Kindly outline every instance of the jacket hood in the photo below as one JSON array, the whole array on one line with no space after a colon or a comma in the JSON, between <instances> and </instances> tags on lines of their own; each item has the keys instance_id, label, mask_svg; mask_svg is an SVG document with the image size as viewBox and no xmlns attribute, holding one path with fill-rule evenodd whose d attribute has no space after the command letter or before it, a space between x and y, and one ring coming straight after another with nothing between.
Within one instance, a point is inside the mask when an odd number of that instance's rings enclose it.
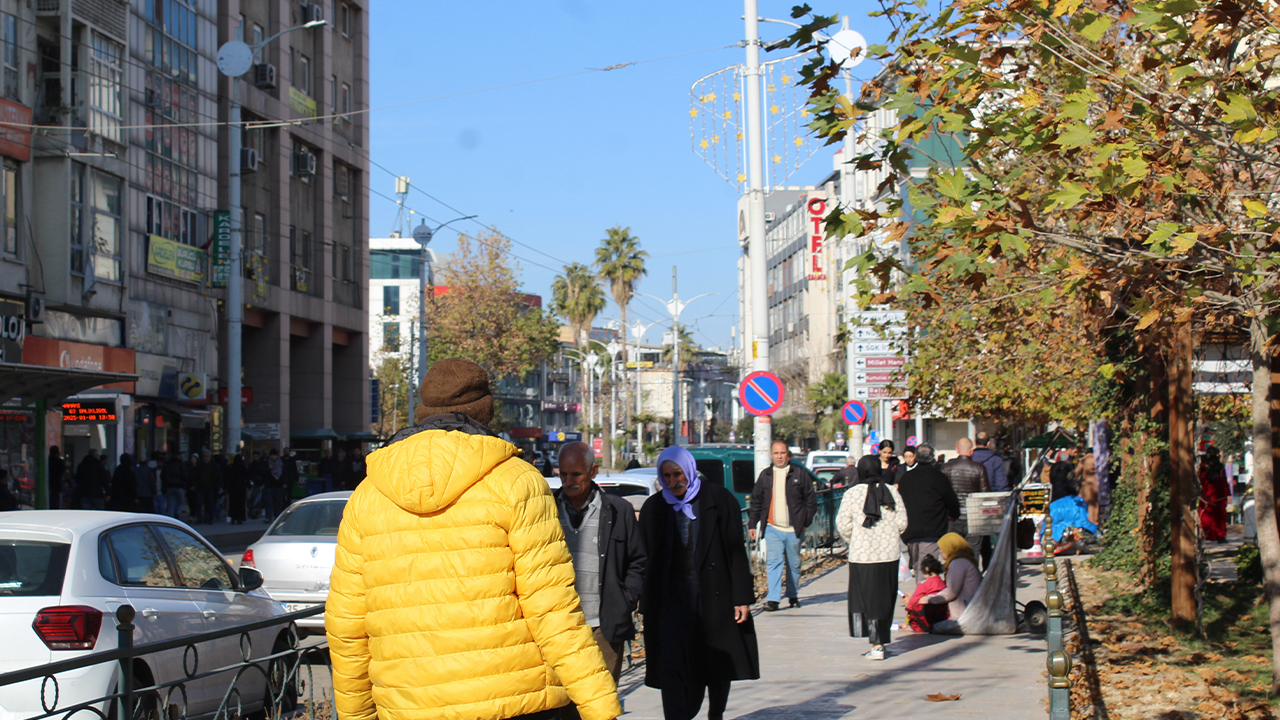
<instances>
[{"instance_id":1,"label":"jacket hood","mask_svg":"<svg viewBox=\"0 0 1280 720\"><path fill-rule=\"evenodd\" d=\"M410 512L422 514L438 511L449 506L464 492L482 479L498 465L521 452L515 446L489 433L486 429L463 416L457 421L451 415L426 417L423 423L398 434L391 444L370 454L366 459L368 471L366 481L398 506Z\"/></svg>"},{"instance_id":2,"label":"jacket hood","mask_svg":"<svg viewBox=\"0 0 1280 720\"><path fill-rule=\"evenodd\" d=\"M975 448L972 455L972 459L978 462L982 462L987 458L996 454L994 450L984 447Z\"/></svg>"}]
</instances>

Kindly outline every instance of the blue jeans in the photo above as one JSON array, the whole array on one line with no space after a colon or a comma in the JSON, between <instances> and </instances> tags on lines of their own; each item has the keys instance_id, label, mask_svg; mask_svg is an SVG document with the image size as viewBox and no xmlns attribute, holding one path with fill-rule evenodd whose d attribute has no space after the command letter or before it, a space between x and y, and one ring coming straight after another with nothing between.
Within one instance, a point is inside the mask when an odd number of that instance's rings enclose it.
<instances>
[{"instance_id":1,"label":"blue jeans","mask_svg":"<svg viewBox=\"0 0 1280 720\"><path fill-rule=\"evenodd\" d=\"M182 509L186 499L185 491L181 488L171 488L165 491L165 497L166 507L165 514L176 519L180 519Z\"/></svg>"},{"instance_id":2,"label":"blue jeans","mask_svg":"<svg viewBox=\"0 0 1280 720\"><path fill-rule=\"evenodd\" d=\"M766 524L765 535L767 550L767 589L766 600L774 603L781 601L782 591L782 574L785 566L787 598L798 599L798 581L800 573L800 540L794 532L784 532Z\"/></svg>"}]
</instances>

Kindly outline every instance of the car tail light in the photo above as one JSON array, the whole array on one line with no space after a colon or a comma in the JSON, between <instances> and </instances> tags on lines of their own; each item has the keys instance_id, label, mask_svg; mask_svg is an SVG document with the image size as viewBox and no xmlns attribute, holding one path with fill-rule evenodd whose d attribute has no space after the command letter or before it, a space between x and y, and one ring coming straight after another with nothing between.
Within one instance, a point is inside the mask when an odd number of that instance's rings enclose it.
<instances>
[{"instance_id":1,"label":"car tail light","mask_svg":"<svg viewBox=\"0 0 1280 720\"><path fill-rule=\"evenodd\" d=\"M247 549L244 553L240 565L243 567L257 568L254 561L254 554L252 549Z\"/></svg>"},{"instance_id":2,"label":"car tail light","mask_svg":"<svg viewBox=\"0 0 1280 720\"><path fill-rule=\"evenodd\" d=\"M101 627L103 612L96 608L85 606L61 606L42 609L37 614L32 626L35 632L50 650L88 650L94 648Z\"/></svg>"}]
</instances>

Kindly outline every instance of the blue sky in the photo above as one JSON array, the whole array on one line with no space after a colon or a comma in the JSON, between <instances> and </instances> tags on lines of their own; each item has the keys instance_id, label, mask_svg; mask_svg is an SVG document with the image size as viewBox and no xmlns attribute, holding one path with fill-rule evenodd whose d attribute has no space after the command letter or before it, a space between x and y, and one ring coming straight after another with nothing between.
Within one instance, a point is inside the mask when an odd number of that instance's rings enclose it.
<instances>
[{"instance_id":1,"label":"blue sky","mask_svg":"<svg viewBox=\"0 0 1280 720\"><path fill-rule=\"evenodd\" d=\"M413 179L407 206L436 223L471 214L512 238L526 291L549 298L552 281L565 262L590 263L607 227L628 226L651 256L639 290L662 298L670 297L672 265L679 267L681 297L720 292L691 304L682 317L699 344L727 347L736 317L736 190L692 152L689 125L690 85L704 75L744 61L744 49L732 46L744 36L741 1L608 3L568 0L546 3L476 1L461 3L385 0L370 7L372 108L428 100L371 113L370 233L383 238L393 229L396 210L392 173ZM884 41L886 23L865 16L872 4L810 1L817 12L849 14L852 26L873 43ZM831 171L831 153L822 149L786 183L814 184ZM663 320L665 312L657 302L640 298L632 302L631 319ZM760 1L760 15L789 20L792 2ZM447 254L456 245L453 232L440 233L432 248ZM762 23L761 36L767 40L783 37L790 28ZM605 72L574 73L631 61L639 64ZM472 234L481 228L468 220L454 225ZM611 299L599 322L619 314ZM649 330L646 340L659 341L662 323ZM857 70L874 74L866 63Z\"/></svg>"}]
</instances>

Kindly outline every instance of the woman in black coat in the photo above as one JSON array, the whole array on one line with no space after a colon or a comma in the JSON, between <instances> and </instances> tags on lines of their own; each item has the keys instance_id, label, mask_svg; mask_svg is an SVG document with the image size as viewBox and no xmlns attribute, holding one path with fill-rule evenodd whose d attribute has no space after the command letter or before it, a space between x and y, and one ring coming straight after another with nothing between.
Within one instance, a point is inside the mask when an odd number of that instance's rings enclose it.
<instances>
[{"instance_id":1,"label":"woman in black coat","mask_svg":"<svg viewBox=\"0 0 1280 720\"><path fill-rule=\"evenodd\" d=\"M243 454L237 453L227 471L225 477L225 486L227 497L227 514L234 524L243 524L246 516L246 500L249 483L249 468L245 463Z\"/></svg>"},{"instance_id":2,"label":"woman in black coat","mask_svg":"<svg viewBox=\"0 0 1280 720\"><path fill-rule=\"evenodd\" d=\"M753 579L745 546L737 498L721 486L700 483L692 455L681 447L668 447L661 455L657 464L662 492L649 498L641 509L640 525L649 555L640 607L645 622L646 660L646 685L660 689L666 720L689 720L697 715L705 693L709 697L708 720L723 719L732 680L759 679L758 650L750 606L754 598Z\"/></svg>"},{"instance_id":3,"label":"woman in black coat","mask_svg":"<svg viewBox=\"0 0 1280 720\"><path fill-rule=\"evenodd\" d=\"M110 496L106 506L108 510L135 512L137 508L137 478L134 471L131 457L129 453L123 453L113 474L110 487Z\"/></svg>"}]
</instances>

